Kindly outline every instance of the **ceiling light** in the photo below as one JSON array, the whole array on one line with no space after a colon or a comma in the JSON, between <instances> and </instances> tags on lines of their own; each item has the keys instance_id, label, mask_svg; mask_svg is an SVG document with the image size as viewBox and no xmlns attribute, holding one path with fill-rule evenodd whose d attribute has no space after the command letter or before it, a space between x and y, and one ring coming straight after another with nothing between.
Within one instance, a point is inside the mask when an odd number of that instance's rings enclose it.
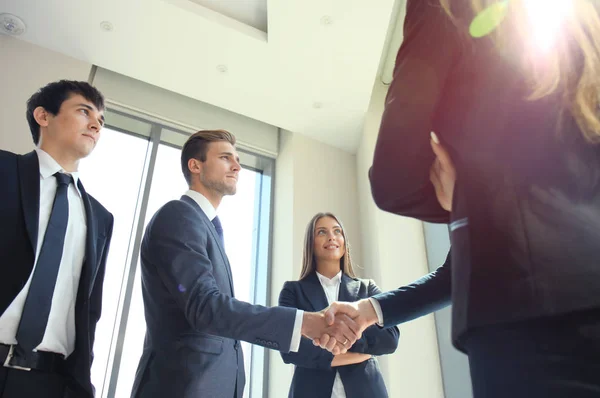
<instances>
[{"instance_id":1,"label":"ceiling light","mask_svg":"<svg viewBox=\"0 0 600 398\"><path fill-rule=\"evenodd\" d=\"M333 19L331 16L327 15L324 16L320 19L322 25L328 26L332 24L333 24Z\"/></svg>"},{"instance_id":2,"label":"ceiling light","mask_svg":"<svg viewBox=\"0 0 600 398\"><path fill-rule=\"evenodd\" d=\"M2 13L4 14L0 14L0 32L4 33L9 35L16 36L23 34L26 30L26 26L22 20L18 17L14 15L6 13Z\"/></svg>"},{"instance_id":3,"label":"ceiling light","mask_svg":"<svg viewBox=\"0 0 600 398\"><path fill-rule=\"evenodd\" d=\"M100 23L100 25L101 29L106 32L111 32L113 29L114 28L111 22L107 21L104 21Z\"/></svg>"},{"instance_id":4,"label":"ceiling light","mask_svg":"<svg viewBox=\"0 0 600 398\"><path fill-rule=\"evenodd\" d=\"M216 67L218 71L222 73L226 73L228 70L227 66L222 64Z\"/></svg>"}]
</instances>

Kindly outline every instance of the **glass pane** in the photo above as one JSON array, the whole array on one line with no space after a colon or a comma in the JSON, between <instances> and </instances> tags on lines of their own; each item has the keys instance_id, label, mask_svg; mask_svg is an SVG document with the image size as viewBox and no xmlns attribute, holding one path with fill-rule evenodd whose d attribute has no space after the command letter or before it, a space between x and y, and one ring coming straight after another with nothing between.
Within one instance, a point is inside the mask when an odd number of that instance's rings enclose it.
<instances>
[{"instance_id":1,"label":"glass pane","mask_svg":"<svg viewBox=\"0 0 600 398\"><path fill-rule=\"evenodd\" d=\"M219 208L219 216L223 226L226 252L231 265L236 299L254 303L254 289L256 258L254 254L257 243L256 203L257 197L256 186L262 174L246 169L241 170L238 182L236 195L224 197ZM251 380L252 346L246 342L241 342L244 355L244 365L246 376L246 386L244 392L244 398L249 396L249 384ZM256 369L253 371L262 373L262 369Z\"/></svg>"},{"instance_id":2,"label":"glass pane","mask_svg":"<svg viewBox=\"0 0 600 398\"><path fill-rule=\"evenodd\" d=\"M109 378L107 374L109 363L112 339L116 337L115 325L129 246L146 156L149 144L146 140L114 131L109 128L103 128L101 138L92 154L81 162L80 169L81 179L88 193L93 196L114 215L114 223L111 244L107 261L103 292L102 315L96 330L94 349L94 359L91 378L99 397L103 396L103 389L107 390Z\"/></svg>"},{"instance_id":3,"label":"glass pane","mask_svg":"<svg viewBox=\"0 0 600 398\"><path fill-rule=\"evenodd\" d=\"M253 264L253 246L255 231L254 227L256 188L260 173L249 170L241 170L237 194L224 200L218 210L224 229L226 250L231 263L234 279L234 286L237 299L253 302L252 283L254 279ZM138 263L123 347L123 351L115 397L126 397L130 395L139 360L141 356L145 331L145 325L139 268ZM158 150L156 162L153 173L146 220L146 224L160 207L170 200L177 199L186 192L188 188L180 168L180 149L161 144ZM244 348L246 374L250 375L251 350L246 344Z\"/></svg>"}]
</instances>

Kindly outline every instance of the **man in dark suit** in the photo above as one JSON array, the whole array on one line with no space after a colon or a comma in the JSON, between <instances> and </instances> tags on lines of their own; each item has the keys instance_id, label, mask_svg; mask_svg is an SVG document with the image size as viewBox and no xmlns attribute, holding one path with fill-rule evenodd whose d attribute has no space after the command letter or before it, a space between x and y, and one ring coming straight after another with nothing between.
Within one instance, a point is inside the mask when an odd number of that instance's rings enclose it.
<instances>
[{"instance_id":1,"label":"man in dark suit","mask_svg":"<svg viewBox=\"0 0 600 398\"><path fill-rule=\"evenodd\" d=\"M330 327L326 326L323 314L305 312L290 308L278 307L268 308L239 301L234 298L231 270L223 244L223 231L216 211L224 195L235 194L240 166L233 135L223 130L195 132L182 148L181 167L190 189L181 199L169 202L158 211L147 226L141 249L142 288L147 329L143 353L138 368L132 394L136 398L161 398L169 396L181 398L242 398L245 381L243 356L239 340L245 341L282 352L297 351L302 336L313 338L327 332L338 341L337 351L344 352L357 340L356 324L344 314Z\"/></svg>"},{"instance_id":2,"label":"man in dark suit","mask_svg":"<svg viewBox=\"0 0 600 398\"><path fill-rule=\"evenodd\" d=\"M47 84L27 101L27 116L36 150L23 156L0 150L0 259L2 274L0 281L0 355L0 398L93 397L94 392L90 376L95 328L101 312L102 285L114 217L99 203L86 193L77 173L79 161L94 149L104 122L104 101L102 95L87 82L63 81Z\"/></svg>"}]
</instances>

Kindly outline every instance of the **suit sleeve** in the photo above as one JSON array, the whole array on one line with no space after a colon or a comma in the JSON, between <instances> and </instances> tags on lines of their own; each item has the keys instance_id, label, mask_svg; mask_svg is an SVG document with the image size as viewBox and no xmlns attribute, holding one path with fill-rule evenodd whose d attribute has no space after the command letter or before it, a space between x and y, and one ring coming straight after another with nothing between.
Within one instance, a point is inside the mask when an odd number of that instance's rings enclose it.
<instances>
[{"instance_id":1,"label":"suit sleeve","mask_svg":"<svg viewBox=\"0 0 600 398\"><path fill-rule=\"evenodd\" d=\"M281 353L283 361L287 364L293 364L300 367L316 369L331 369L331 363L334 357L331 353L314 345L310 339L303 337L301 339L299 350L296 352ZM286 282L279 296L279 305L285 307L298 308L298 302L295 291L289 282Z\"/></svg>"},{"instance_id":2,"label":"suit sleeve","mask_svg":"<svg viewBox=\"0 0 600 398\"><path fill-rule=\"evenodd\" d=\"M438 2L425 0L408 0L404 29L404 39L397 55L392 84L389 88L369 176L373 198L380 209L393 213L435 223L448 223L449 213L440 206L429 178L429 169L435 159L429 141L433 125L433 118L447 78L458 56L459 42L458 31Z\"/></svg>"},{"instance_id":3,"label":"suit sleeve","mask_svg":"<svg viewBox=\"0 0 600 398\"><path fill-rule=\"evenodd\" d=\"M379 303L381 307L383 316L384 327L388 327L400 324L428 314L450 305L451 299L451 266L450 253L448 253L445 263L436 270L409 285L401 287L395 290L383 293L373 296Z\"/></svg>"},{"instance_id":4,"label":"suit sleeve","mask_svg":"<svg viewBox=\"0 0 600 398\"><path fill-rule=\"evenodd\" d=\"M399 329L395 326L385 328L381 328L377 325L373 325L366 329L363 333L362 337L351 347L349 351L374 355L380 355L391 354L397 349L399 337ZM369 280L368 291L368 298L382 293L381 289L371 280Z\"/></svg>"},{"instance_id":5,"label":"suit sleeve","mask_svg":"<svg viewBox=\"0 0 600 398\"><path fill-rule=\"evenodd\" d=\"M285 352L289 351L296 314L296 309L278 307L268 308L263 306L250 304L236 299L220 290L213 273L213 265L207 251L209 231L205 228L203 223L199 226L197 210L182 201L168 202L156 215L145 239L142 255L155 265L161 280L185 315L190 325L196 330L228 338L240 340Z\"/></svg>"},{"instance_id":6,"label":"suit sleeve","mask_svg":"<svg viewBox=\"0 0 600 398\"><path fill-rule=\"evenodd\" d=\"M101 316L102 304L102 295L107 259L112 236L114 221L112 214L110 214L108 225L106 232L106 239L100 263L98 267L98 273L96 276L95 284L91 295L90 306L89 326L90 346L90 367L94 358L93 349L95 338L95 332L97 324Z\"/></svg>"}]
</instances>

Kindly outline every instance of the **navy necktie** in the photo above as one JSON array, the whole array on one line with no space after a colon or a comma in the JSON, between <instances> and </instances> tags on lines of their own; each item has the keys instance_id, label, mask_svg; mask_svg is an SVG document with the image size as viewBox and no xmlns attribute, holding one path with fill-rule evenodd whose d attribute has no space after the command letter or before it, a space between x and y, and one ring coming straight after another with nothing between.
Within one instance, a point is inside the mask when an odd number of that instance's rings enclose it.
<instances>
[{"instance_id":1,"label":"navy necktie","mask_svg":"<svg viewBox=\"0 0 600 398\"><path fill-rule=\"evenodd\" d=\"M58 184L51 214L37 261L21 317L16 336L19 346L28 353L41 343L46 328L57 277L62 255L68 220L68 188L73 179L69 174L56 173L55 176Z\"/></svg>"},{"instance_id":2,"label":"navy necktie","mask_svg":"<svg viewBox=\"0 0 600 398\"><path fill-rule=\"evenodd\" d=\"M217 215L212 221L212 225L213 224L220 239L223 246L224 248L224 237L222 225Z\"/></svg>"}]
</instances>

